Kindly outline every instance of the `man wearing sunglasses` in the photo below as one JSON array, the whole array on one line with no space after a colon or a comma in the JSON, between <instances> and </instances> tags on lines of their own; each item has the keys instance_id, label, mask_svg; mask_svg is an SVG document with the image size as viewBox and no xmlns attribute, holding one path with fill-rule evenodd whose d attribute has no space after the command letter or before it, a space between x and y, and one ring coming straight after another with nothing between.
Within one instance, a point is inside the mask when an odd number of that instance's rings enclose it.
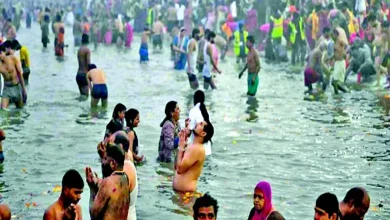
<instances>
[{"instance_id":1,"label":"man wearing sunglasses","mask_svg":"<svg viewBox=\"0 0 390 220\"><path fill-rule=\"evenodd\" d=\"M205 195L197 199L193 207L194 216L194 220L216 220L217 218L218 206L218 202L207 193Z\"/></svg>"}]
</instances>

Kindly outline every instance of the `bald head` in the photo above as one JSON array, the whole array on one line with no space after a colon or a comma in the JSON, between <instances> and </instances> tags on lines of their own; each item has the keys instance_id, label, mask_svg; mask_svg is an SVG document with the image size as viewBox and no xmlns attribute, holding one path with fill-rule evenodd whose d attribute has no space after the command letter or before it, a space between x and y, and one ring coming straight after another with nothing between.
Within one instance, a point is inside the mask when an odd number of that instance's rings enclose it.
<instances>
[{"instance_id":1,"label":"bald head","mask_svg":"<svg viewBox=\"0 0 390 220\"><path fill-rule=\"evenodd\" d=\"M11 218L11 211L9 207L7 205L1 204L0 207L0 219L3 220L10 220Z\"/></svg>"},{"instance_id":2,"label":"bald head","mask_svg":"<svg viewBox=\"0 0 390 220\"><path fill-rule=\"evenodd\" d=\"M370 198L367 191L364 188L360 187L354 187L348 191L342 202L344 207L343 209L341 206L341 211L344 218L342 218L346 220L363 219L368 210L370 206Z\"/></svg>"}]
</instances>

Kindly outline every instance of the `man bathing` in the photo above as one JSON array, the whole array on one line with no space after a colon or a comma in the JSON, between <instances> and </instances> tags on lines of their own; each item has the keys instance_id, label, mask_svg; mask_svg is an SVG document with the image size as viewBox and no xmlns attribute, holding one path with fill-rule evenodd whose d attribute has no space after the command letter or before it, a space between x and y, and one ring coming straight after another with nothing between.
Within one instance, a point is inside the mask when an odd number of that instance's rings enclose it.
<instances>
[{"instance_id":1,"label":"man bathing","mask_svg":"<svg viewBox=\"0 0 390 220\"><path fill-rule=\"evenodd\" d=\"M153 24L153 39L152 37L153 45L153 51L156 52L156 48L159 47L159 48L160 53L163 47L163 41L164 27L164 23L162 22L163 18L161 15L158 20Z\"/></svg>"},{"instance_id":2,"label":"man bathing","mask_svg":"<svg viewBox=\"0 0 390 220\"><path fill-rule=\"evenodd\" d=\"M259 79L258 74L260 71L260 60L259 55L255 48L254 47L254 40L253 36L248 36L247 39L247 43L246 43L249 50L248 54L247 55L247 62L243 70L239 73L239 78L241 78L244 72L244 71L248 69L248 76L247 80L248 86L248 90L247 94L250 96L255 96L258 88L259 83Z\"/></svg>"},{"instance_id":3,"label":"man bathing","mask_svg":"<svg viewBox=\"0 0 390 220\"><path fill-rule=\"evenodd\" d=\"M97 107L100 99L103 107L107 107L108 91L106 83L106 78L105 74L102 69L97 69L96 65L94 64L89 64L88 67L88 72L86 77L87 79L89 89L91 92L91 107Z\"/></svg>"},{"instance_id":4,"label":"man bathing","mask_svg":"<svg viewBox=\"0 0 390 220\"><path fill-rule=\"evenodd\" d=\"M181 192L195 192L197 188L198 180L203 168L203 164L205 160L205 149L203 144L211 140L214 133L214 129L211 123L207 121L199 122L196 127L193 131L194 137L193 143L186 147L187 139L187 135L185 131L181 131L179 135L179 148L177 156L176 169L173 185L174 190Z\"/></svg>"},{"instance_id":5,"label":"man bathing","mask_svg":"<svg viewBox=\"0 0 390 220\"><path fill-rule=\"evenodd\" d=\"M82 178L80 174L75 170L68 170L63 177L62 182L62 191L59 199L46 210L43 217L43 220L82 220L82 215L81 206L77 204L81 198L81 194L83 193L84 183Z\"/></svg>"},{"instance_id":6,"label":"man bathing","mask_svg":"<svg viewBox=\"0 0 390 220\"><path fill-rule=\"evenodd\" d=\"M87 167L86 170L86 178L91 191L90 204L90 216L92 220L96 219L103 220L127 219L130 205L130 194L129 179L127 174L124 170L124 166L125 156L124 151L117 145L107 147L105 156L102 160L102 171L105 178L99 183L95 174L93 174L91 168Z\"/></svg>"},{"instance_id":7,"label":"man bathing","mask_svg":"<svg viewBox=\"0 0 390 220\"><path fill-rule=\"evenodd\" d=\"M15 103L17 108L22 108L24 105L24 100L27 99L27 94L25 86L21 67L17 58L12 55L7 56L5 52L5 47L8 47L7 52L11 52L12 44L9 40L3 44L5 46L0 49L0 61L1 59L0 68L0 72L3 76L4 80L4 85L2 101L1 108L7 109L10 103Z\"/></svg>"},{"instance_id":8,"label":"man bathing","mask_svg":"<svg viewBox=\"0 0 390 220\"><path fill-rule=\"evenodd\" d=\"M82 96L86 96L87 98L89 94L88 89L89 84L88 83L86 73L87 75L89 63L90 65L91 63L91 53L89 48L88 47L89 39L88 35L84 34L82 36L82 45L79 49L77 55L79 66L78 71L76 77L76 81L78 85L81 97Z\"/></svg>"}]
</instances>

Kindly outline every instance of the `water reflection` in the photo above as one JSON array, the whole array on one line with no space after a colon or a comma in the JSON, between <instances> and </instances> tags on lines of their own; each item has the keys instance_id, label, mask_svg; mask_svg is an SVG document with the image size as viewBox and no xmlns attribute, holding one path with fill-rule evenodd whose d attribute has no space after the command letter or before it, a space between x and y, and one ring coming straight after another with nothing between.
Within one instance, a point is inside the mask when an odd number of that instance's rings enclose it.
<instances>
[{"instance_id":1,"label":"water reflection","mask_svg":"<svg viewBox=\"0 0 390 220\"><path fill-rule=\"evenodd\" d=\"M249 116L246 120L248 122L256 122L258 121L258 117L257 112L259 107L259 103L256 97L251 97L249 96L247 101L246 103L248 106L245 112L250 115Z\"/></svg>"}]
</instances>

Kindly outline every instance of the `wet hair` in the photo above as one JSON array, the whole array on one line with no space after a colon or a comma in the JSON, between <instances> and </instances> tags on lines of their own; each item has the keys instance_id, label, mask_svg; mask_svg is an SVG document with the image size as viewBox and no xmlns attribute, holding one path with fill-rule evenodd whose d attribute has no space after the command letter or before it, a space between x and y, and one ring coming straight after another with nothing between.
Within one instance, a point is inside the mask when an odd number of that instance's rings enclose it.
<instances>
[{"instance_id":1,"label":"wet hair","mask_svg":"<svg viewBox=\"0 0 390 220\"><path fill-rule=\"evenodd\" d=\"M89 36L87 34L83 34L82 36L81 43L85 45L85 44L89 44Z\"/></svg>"},{"instance_id":2,"label":"wet hair","mask_svg":"<svg viewBox=\"0 0 390 220\"><path fill-rule=\"evenodd\" d=\"M367 18L368 23L369 22L374 21L376 21L376 15L374 14L369 14Z\"/></svg>"},{"instance_id":3,"label":"wet hair","mask_svg":"<svg viewBox=\"0 0 390 220\"><path fill-rule=\"evenodd\" d=\"M316 201L316 208L319 208L323 210L330 216L337 213L338 217L340 213L339 208L339 203L337 198L336 195L333 194L328 192L329 193L325 193L319 196Z\"/></svg>"},{"instance_id":4,"label":"wet hair","mask_svg":"<svg viewBox=\"0 0 390 220\"><path fill-rule=\"evenodd\" d=\"M350 189L347 193L343 200L344 203L348 203L352 202L352 204L356 207L361 207L363 203L364 193L364 191L360 188L357 187Z\"/></svg>"},{"instance_id":5,"label":"wet hair","mask_svg":"<svg viewBox=\"0 0 390 220\"><path fill-rule=\"evenodd\" d=\"M210 29L205 29L204 33L206 37L211 31Z\"/></svg>"},{"instance_id":6,"label":"wet hair","mask_svg":"<svg viewBox=\"0 0 390 220\"><path fill-rule=\"evenodd\" d=\"M198 28L194 28L192 32L192 38L195 38L195 36L200 34L200 30Z\"/></svg>"},{"instance_id":7,"label":"wet hair","mask_svg":"<svg viewBox=\"0 0 390 220\"><path fill-rule=\"evenodd\" d=\"M382 26L381 24L382 28L389 28L389 26L390 26L388 21L383 21Z\"/></svg>"},{"instance_id":8,"label":"wet hair","mask_svg":"<svg viewBox=\"0 0 390 220\"><path fill-rule=\"evenodd\" d=\"M84 182L79 172L73 169L69 169L64 175L62 179L62 188L64 189L65 187L71 189L73 188L78 189L83 189L84 187Z\"/></svg>"},{"instance_id":9,"label":"wet hair","mask_svg":"<svg viewBox=\"0 0 390 220\"><path fill-rule=\"evenodd\" d=\"M60 22L61 20L61 15L58 13L57 12L56 18L56 22Z\"/></svg>"},{"instance_id":10,"label":"wet hair","mask_svg":"<svg viewBox=\"0 0 390 220\"><path fill-rule=\"evenodd\" d=\"M118 112L126 111L126 106L121 103L118 103L115 107L113 112L113 116L112 114L113 119L117 119L119 116Z\"/></svg>"},{"instance_id":11,"label":"wet hair","mask_svg":"<svg viewBox=\"0 0 390 220\"><path fill-rule=\"evenodd\" d=\"M12 48L15 50L20 50L22 46L20 44L17 40L13 40L12 43Z\"/></svg>"},{"instance_id":12,"label":"wet hair","mask_svg":"<svg viewBox=\"0 0 390 220\"><path fill-rule=\"evenodd\" d=\"M217 218L218 209L218 207L219 209L217 200L212 197L207 193L201 197L197 198L194 205L193 204L194 220L197 220L199 217L199 209L204 207L208 207L212 206L214 210L215 217Z\"/></svg>"},{"instance_id":13,"label":"wet hair","mask_svg":"<svg viewBox=\"0 0 390 220\"><path fill-rule=\"evenodd\" d=\"M177 102L175 101L171 101L167 103L165 109L165 117L162 122L161 121L160 127L163 127L164 123L172 118L172 117L171 113L175 111L177 104Z\"/></svg>"},{"instance_id":14,"label":"wet hair","mask_svg":"<svg viewBox=\"0 0 390 220\"><path fill-rule=\"evenodd\" d=\"M92 70L97 68L98 67L94 64L89 64L88 67L88 71Z\"/></svg>"},{"instance_id":15,"label":"wet hair","mask_svg":"<svg viewBox=\"0 0 390 220\"><path fill-rule=\"evenodd\" d=\"M44 15L44 21L46 22L50 22L50 16L48 15Z\"/></svg>"},{"instance_id":16,"label":"wet hair","mask_svg":"<svg viewBox=\"0 0 390 220\"><path fill-rule=\"evenodd\" d=\"M13 49L13 44L11 40L7 40L1 45L4 46L5 49L9 49L9 48Z\"/></svg>"},{"instance_id":17,"label":"wet hair","mask_svg":"<svg viewBox=\"0 0 390 220\"><path fill-rule=\"evenodd\" d=\"M135 109L129 109L125 114L125 118L127 126L132 129L135 126L133 125L135 118L139 115L139 111Z\"/></svg>"},{"instance_id":18,"label":"wet hair","mask_svg":"<svg viewBox=\"0 0 390 220\"><path fill-rule=\"evenodd\" d=\"M331 32L331 29L328 27L324 27L323 32L323 34L326 34Z\"/></svg>"},{"instance_id":19,"label":"wet hair","mask_svg":"<svg viewBox=\"0 0 390 220\"><path fill-rule=\"evenodd\" d=\"M194 104L195 106L198 102L199 103L203 104L205 100L205 95L203 91L201 90L197 90L194 94Z\"/></svg>"},{"instance_id":20,"label":"wet hair","mask_svg":"<svg viewBox=\"0 0 390 220\"><path fill-rule=\"evenodd\" d=\"M3 44L1 45L0 46L0 52L6 52L6 50Z\"/></svg>"},{"instance_id":21,"label":"wet hair","mask_svg":"<svg viewBox=\"0 0 390 220\"><path fill-rule=\"evenodd\" d=\"M211 32L207 35L206 34L206 39L209 41L213 38L217 37L216 36L216 35L213 31L209 31Z\"/></svg>"},{"instance_id":22,"label":"wet hair","mask_svg":"<svg viewBox=\"0 0 390 220\"><path fill-rule=\"evenodd\" d=\"M247 41L251 42L253 45L255 42L255 41L254 37L250 35L250 36L247 37Z\"/></svg>"},{"instance_id":23,"label":"wet hair","mask_svg":"<svg viewBox=\"0 0 390 220\"><path fill-rule=\"evenodd\" d=\"M123 167L125 159L125 154L123 150L122 150L120 146L116 145L110 145L112 146L108 146L106 150L106 156L109 157L113 158L118 165L118 166Z\"/></svg>"},{"instance_id":24,"label":"wet hair","mask_svg":"<svg viewBox=\"0 0 390 220\"><path fill-rule=\"evenodd\" d=\"M12 19L11 18L7 18L7 22L12 22Z\"/></svg>"}]
</instances>

